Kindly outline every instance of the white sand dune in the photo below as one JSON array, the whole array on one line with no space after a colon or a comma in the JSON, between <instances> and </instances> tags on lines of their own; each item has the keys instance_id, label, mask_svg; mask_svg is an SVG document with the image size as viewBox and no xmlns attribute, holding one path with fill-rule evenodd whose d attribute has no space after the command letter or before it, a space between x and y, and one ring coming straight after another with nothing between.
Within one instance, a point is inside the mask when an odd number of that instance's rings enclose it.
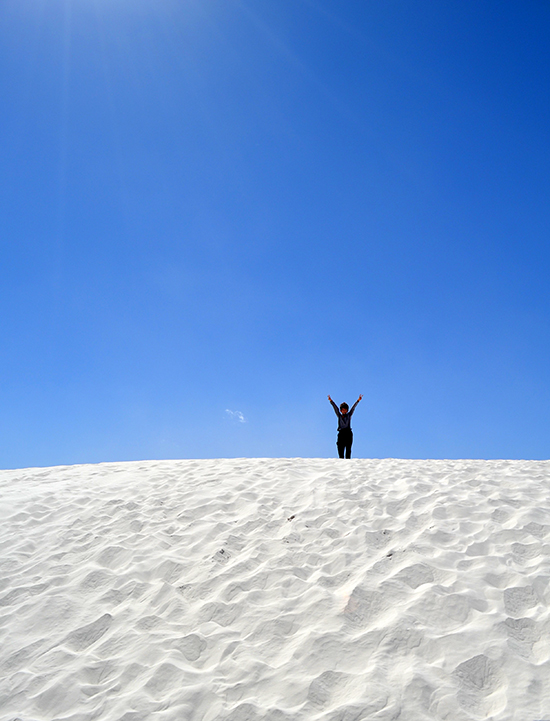
<instances>
[{"instance_id":1,"label":"white sand dune","mask_svg":"<svg viewBox=\"0 0 550 721\"><path fill-rule=\"evenodd\" d=\"M538 721L550 718L550 462L273 459L239 459L121 463L0 472L0 719L42 720L275 721L358 721L362 719Z\"/></svg>"}]
</instances>

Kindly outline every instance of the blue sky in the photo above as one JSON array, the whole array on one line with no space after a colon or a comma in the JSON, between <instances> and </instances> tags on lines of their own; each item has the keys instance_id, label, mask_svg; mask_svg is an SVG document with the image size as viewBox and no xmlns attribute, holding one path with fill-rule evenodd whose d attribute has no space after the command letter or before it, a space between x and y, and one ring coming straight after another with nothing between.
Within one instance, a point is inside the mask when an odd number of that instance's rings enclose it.
<instances>
[{"instance_id":1,"label":"blue sky","mask_svg":"<svg viewBox=\"0 0 550 721\"><path fill-rule=\"evenodd\" d=\"M455 458L547 458L550 411L550 191L550 6L546 3L469 0L83 0L2 0L0 15L1 247L0 468L153 458L257 456L334 457L336 420L325 396L352 403L361 392L365 396L354 417L354 457Z\"/></svg>"}]
</instances>

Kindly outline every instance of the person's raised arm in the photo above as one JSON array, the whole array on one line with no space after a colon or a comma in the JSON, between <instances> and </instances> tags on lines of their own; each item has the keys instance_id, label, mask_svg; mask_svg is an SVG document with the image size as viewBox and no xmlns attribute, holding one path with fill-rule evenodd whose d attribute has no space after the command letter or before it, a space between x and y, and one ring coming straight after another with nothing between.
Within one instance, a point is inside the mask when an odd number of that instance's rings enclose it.
<instances>
[{"instance_id":1,"label":"person's raised arm","mask_svg":"<svg viewBox=\"0 0 550 721\"><path fill-rule=\"evenodd\" d=\"M354 404L349 412L350 417L353 413L358 404L362 399L362 393Z\"/></svg>"},{"instance_id":2,"label":"person's raised arm","mask_svg":"<svg viewBox=\"0 0 550 721\"><path fill-rule=\"evenodd\" d=\"M328 394L328 399L332 406L337 416L339 416L339 410L337 406L329 395Z\"/></svg>"}]
</instances>

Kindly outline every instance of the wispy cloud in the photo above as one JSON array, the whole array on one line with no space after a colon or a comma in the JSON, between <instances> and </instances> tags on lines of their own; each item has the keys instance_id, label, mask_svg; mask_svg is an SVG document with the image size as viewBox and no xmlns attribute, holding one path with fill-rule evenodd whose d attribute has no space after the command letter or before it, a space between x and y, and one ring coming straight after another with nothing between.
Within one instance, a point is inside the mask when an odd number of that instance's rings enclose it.
<instances>
[{"instance_id":1,"label":"wispy cloud","mask_svg":"<svg viewBox=\"0 0 550 721\"><path fill-rule=\"evenodd\" d=\"M246 420L242 412L238 411L233 411L229 409L226 409L226 413L231 420L241 423L246 423Z\"/></svg>"}]
</instances>

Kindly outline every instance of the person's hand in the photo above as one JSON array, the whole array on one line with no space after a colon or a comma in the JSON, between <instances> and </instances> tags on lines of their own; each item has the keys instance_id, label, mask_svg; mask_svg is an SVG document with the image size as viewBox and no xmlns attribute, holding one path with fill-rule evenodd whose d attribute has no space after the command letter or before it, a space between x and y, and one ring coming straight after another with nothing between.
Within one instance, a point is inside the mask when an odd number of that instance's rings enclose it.
<instances>
[{"instance_id":1,"label":"person's hand","mask_svg":"<svg viewBox=\"0 0 550 721\"><path fill-rule=\"evenodd\" d=\"M329 396L328 394L328 400L331 401L332 401L330 394Z\"/></svg>"},{"instance_id":2,"label":"person's hand","mask_svg":"<svg viewBox=\"0 0 550 721\"><path fill-rule=\"evenodd\" d=\"M361 394L358 399L358 401L361 401L363 397L363 395Z\"/></svg>"}]
</instances>

